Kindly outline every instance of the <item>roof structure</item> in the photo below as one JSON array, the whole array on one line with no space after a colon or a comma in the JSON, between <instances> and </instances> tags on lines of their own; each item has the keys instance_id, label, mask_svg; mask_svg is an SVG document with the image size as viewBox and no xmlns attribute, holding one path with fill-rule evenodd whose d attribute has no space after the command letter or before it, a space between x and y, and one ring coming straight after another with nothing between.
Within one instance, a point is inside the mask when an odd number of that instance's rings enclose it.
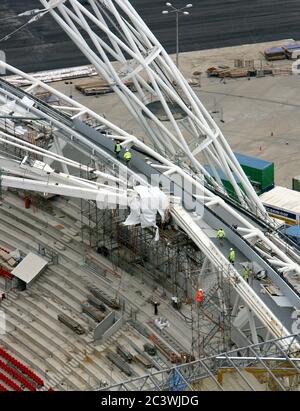
<instances>
[{"instance_id":1,"label":"roof structure","mask_svg":"<svg viewBox=\"0 0 300 411\"><path fill-rule=\"evenodd\" d=\"M282 209L296 213L300 213L300 192L299 192L279 186L276 186L271 190L262 194L260 197L264 204L273 207L278 207Z\"/></svg>"},{"instance_id":2,"label":"roof structure","mask_svg":"<svg viewBox=\"0 0 300 411\"><path fill-rule=\"evenodd\" d=\"M245 166L255 168L261 170L262 170L268 167L273 163L259 158L245 155L235 152L234 154L241 166Z\"/></svg>"},{"instance_id":3,"label":"roof structure","mask_svg":"<svg viewBox=\"0 0 300 411\"><path fill-rule=\"evenodd\" d=\"M47 265L47 261L35 254L30 252L18 265L12 272L13 275L28 284L37 276L40 274Z\"/></svg>"}]
</instances>

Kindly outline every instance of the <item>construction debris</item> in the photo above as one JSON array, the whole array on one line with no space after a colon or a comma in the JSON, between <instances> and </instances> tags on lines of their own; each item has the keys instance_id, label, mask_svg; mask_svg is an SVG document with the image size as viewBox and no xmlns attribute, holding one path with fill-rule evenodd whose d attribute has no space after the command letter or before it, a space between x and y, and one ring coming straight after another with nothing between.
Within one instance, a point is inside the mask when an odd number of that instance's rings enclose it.
<instances>
[{"instance_id":1,"label":"construction debris","mask_svg":"<svg viewBox=\"0 0 300 411\"><path fill-rule=\"evenodd\" d=\"M155 346L153 344L149 343L145 343L143 347L144 347L145 352L151 356L152 356L156 355L157 351Z\"/></svg>"},{"instance_id":2,"label":"construction debris","mask_svg":"<svg viewBox=\"0 0 300 411\"><path fill-rule=\"evenodd\" d=\"M111 298L105 293L97 288L89 287L89 291L97 298L103 301L105 304L114 309L120 309L120 305L116 300L116 299Z\"/></svg>"},{"instance_id":3,"label":"construction debris","mask_svg":"<svg viewBox=\"0 0 300 411\"><path fill-rule=\"evenodd\" d=\"M132 376L133 374L133 372L129 365L117 354L110 350L108 350L106 356L111 362L115 365L123 372L128 376Z\"/></svg>"},{"instance_id":4,"label":"construction debris","mask_svg":"<svg viewBox=\"0 0 300 411\"><path fill-rule=\"evenodd\" d=\"M119 344L118 343L116 350L117 348L117 352L126 362L131 363L133 361L133 357L131 353L126 349L127 348L123 346Z\"/></svg>"},{"instance_id":5,"label":"construction debris","mask_svg":"<svg viewBox=\"0 0 300 411\"><path fill-rule=\"evenodd\" d=\"M266 49L264 53L265 58L269 61L282 60L286 59L286 56L285 51L283 47L271 47L273 48Z\"/></svg>"},{"instance_id":6,"label":"construction debris","mask_svg":"<svg viewBox=\"0 0 300 411\"><path fill-rule=\"evenodd\" d=\"M88 303L93 306L98 310L103 311L101 312L106 312L107 310L104 304L97 298L93 295L88 295Z\"/></svg>"},{"instance_id":7,"label":"construction debris","mask_svg":"<svg viewBox=\"0 0 300 411\"><path fill-rule=\"evenodd\" d=\"M82 307L83 313L87 314L90 317L95 321L99 323L107 316L94 307L87 304L82 304Z\"/></svg>"},{"instance_id":8,"label":"construction debris","mask_svg":"<svg viewBox=\"0 0 300 411\"><path fill-rule=\"evenodd\" d=\"M219 66L215 67L209 67L206 71L208 77L216 77L223 78L227 77L230 78L251 77L256 76L256 70L252 68L231 68L223 66Z\"/></svg>"},{"instance_id":9,"label":"construction debris","mask_svg":"<svg viewBox=\"0 0 300 411\"><path fill-rule=\"evenodd\" d=\"M34 78L45 83L49 83L64 80L69 80L77 78L85 77L89 76L89 77L97 75L97 71L94 67L89 65L84 65L86 66L82 66L71 68L66 68L54 70L50 70L34 73L32 74ZM29 80L25 79L21 76L17 75L11 75L4 78L14 85L21 87L26 86L31 84Z\"/></svg>"},{"instance_id":10,"label":"construction debris","mask_svg":"<svg viewBox=\"0 0 300 411\"><path fill-rule=\"evenodd\" d=\"M105 80L99 79L97 80L95 79L92 81L76 84L76 89L80 91L83 94L87 96L102 94L110 93L114 91L113 90L111 84L107 83ZM128 81L124 83L131 91L135 91L135 89L134 85L132 81Z\"/></svg>"},{"instance_id":11,"label":"construction debris","mask_svg":"<svg viewBox=\"0 0 300 411\"><path fill-rule=\"evenodd\" d=\"M138 362L146 368L152 368L153 365L152 364L144 355L140 354L136 354L134 357L135 361Z\"/></svg>"},{"instance_id":12,"label":"construction debris","mask_svg":"<svg viewBox=\"0 0 300 411\"><path fill-rule=\"evenodd\" d=\"M294 54L300 54L300 44L296 43L293 43L285 45L279 47L275 47L269 48L264 51L264 55L267 60L270 61L289 59L290 59L294 58Z\"/></svg>"},{"instance_id":13,"label":"construction debris","mask_svg":"<svg viewBox=\"0 0 300 411\"><path fill-rule=\"evenodd\" d=\"M57 317L59 321L66 325L69 328L73 330L76 334L80 335L85 334L85 331L83 327L77 322L70 317L64 314L59 314Z\"/></svg>"}]
</instances>

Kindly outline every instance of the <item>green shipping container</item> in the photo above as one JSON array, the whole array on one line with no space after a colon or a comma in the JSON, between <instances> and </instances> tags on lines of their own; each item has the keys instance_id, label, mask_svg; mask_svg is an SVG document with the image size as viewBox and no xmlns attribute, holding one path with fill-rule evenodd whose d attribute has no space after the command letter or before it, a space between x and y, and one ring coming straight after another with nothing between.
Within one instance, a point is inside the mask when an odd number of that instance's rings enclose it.
<instances>
[{"instance_id":1,"label":"green shipping container","mask_svg":"<svg viewBox=\"0 0 300 411\"><path fill-rule=\"evenodd\" d=\"M274 163L254 157L246 156L239 153L234 153L237 159L249 180L256 189L257 193L261 193L270 189L274 186Z\"/></svg>"},{"instance_id":2,"label":"green shipping container","mask_svg":"<svg viewBox=\"0 0 300 411\"><path fill-rule=\"evenodd\" d=\"M230 197L235 200L239 202L238 196L236 194L231 183L227 180L223 180L222 178L222 181L227 192ZM242 185L239 182L238 185L243 191Z\"/></svg>"},{"instance_id":3,"label":"green shipping container","mask_svg":"<svg viewBox=\"0 0 300 411\"><path fill-rule=\"evenodd\" d=\"M296 176L298 177L294 177L292 181L292 189L295 191L299 191L300 193L300 176Z\"/></svg>"},{"instance_id":4,"label":"green shipping container","mask_svg":"<svg viewBox=\"0 0 300 411\"><path fill-rule=\"evenodd\" d=\"M239 200L235 192L231 183L228 179L226 175L220 169L216 169L217 172L227 192L230 197L237 201L239 201ZM205 164L205 169L213 176L212 170L211 170L210 166L206 165ZM241 184L235 176L235 180L237 181L238 185L242 190L243 188Z\"/></svg>"}]
</instances>

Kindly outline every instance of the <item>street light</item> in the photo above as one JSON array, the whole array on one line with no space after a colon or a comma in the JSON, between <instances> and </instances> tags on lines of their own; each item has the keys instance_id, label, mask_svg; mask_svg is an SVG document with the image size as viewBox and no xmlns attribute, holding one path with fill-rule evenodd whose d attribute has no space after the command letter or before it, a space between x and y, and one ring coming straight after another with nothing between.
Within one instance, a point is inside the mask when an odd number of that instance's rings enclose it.
<instances>
[{"instance_id":1,"label":"street light","mask_svg":"<svg viewBox=\"0 0 300 411\"><path fill-rule=\"evenodd\" d=\"M170 8L172 10L163 10L161 13L165 15L171 13L176 13L176 63L177 69L179 66L179 14L187 15L191 14L187 11L185 11L185 10L194 6L190 3L188 4L183 7L179 8L174 7L171 2L166 2L166 6Z\"/></svg>"},{"instance_id":2,"label":"street light","mask_svg":"<svg viewBox=\"0 0 300 411\"><path fill-rule=\"evenodd\" d=\"M73 82L71 81L65 81L65 84L70 86L69 93L69 97L72 98L73 98L72 93L72 88Z\"/></svg>"}]
</instances>

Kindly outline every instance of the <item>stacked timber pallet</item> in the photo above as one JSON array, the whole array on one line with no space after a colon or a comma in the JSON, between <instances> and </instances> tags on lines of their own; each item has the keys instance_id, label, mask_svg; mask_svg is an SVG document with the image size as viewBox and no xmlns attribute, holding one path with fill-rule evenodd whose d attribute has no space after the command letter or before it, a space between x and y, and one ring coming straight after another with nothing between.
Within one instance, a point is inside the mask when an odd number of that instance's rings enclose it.
<instances>
[{"instance_id":1,"label":"stacked timber pallet","mask_svg":"<svg viewBox=\"0 0 300 411\"><path fill-rule=\"evenodd\" d=\"M275 75L289 75L293 74L292 67L282 67L278 68L275 68L272 70L272 74Z\"/></svg>"},{"instance_id":2,"label":"stacked timber pallet","mask_svg":"<svg viewBox=\"0 0 300 411\"><path fill-rule=\"evenodd\" d=\"M93 81L92 81L81 83L76 84L76 89L80 91L83 94L87 96L102 94L110 93L113 92L111 85L104 80L102 79L93 79ZM133 91L134 91L134 87L133 82L129 81L124 83L126 84L125 85Z\"/></svg>"},{"instance_id":3,"label":"stacked timber pallet","mask_svg":"<svg viewBox=\"0 0 300 411\"><path fill-rule=\"evenodd\" d=\"M251 68L231 68L227 66L220 66L216 67L210 67L206 70L207 74L209 77L230 78L239 78L244 77L255 76L256 74L256 70Z\"/></svg>"},{"instance_id":4,"label":"stacked timber pallet","mask_svg":"<svg viewBox=\"0 0 300 411\"><path fill-rule=\"evenodd\" d=\"M14 267L18 264L16 260L12 257L11 257L10 253L9 253L3 249L0 249L0 265L4 266L4 267L9 269L9 270Z\"/></svg>"}]
</instances>

